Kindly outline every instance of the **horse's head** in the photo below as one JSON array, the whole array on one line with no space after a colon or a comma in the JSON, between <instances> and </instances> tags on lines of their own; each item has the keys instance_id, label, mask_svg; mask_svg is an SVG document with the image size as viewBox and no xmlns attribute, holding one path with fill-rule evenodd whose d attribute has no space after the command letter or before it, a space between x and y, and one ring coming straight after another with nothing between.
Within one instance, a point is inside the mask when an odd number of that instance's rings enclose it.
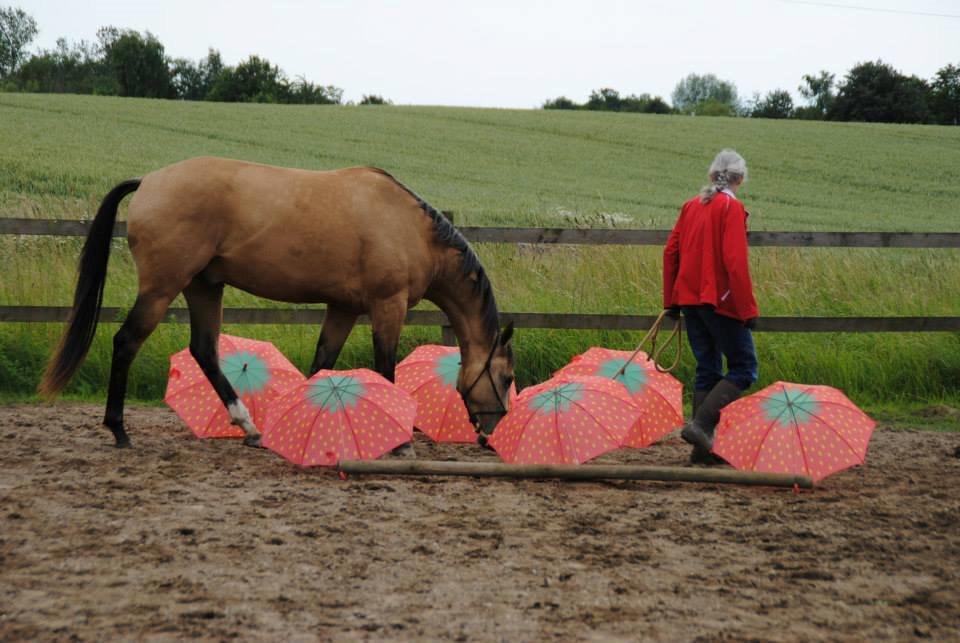
<instances>
[{"instance_id":1,"label":"horse's head","mask_svg":"<svg viewBox=\"0 0 960 643\"><path fill-rule=\"evenodd\" d=\"M514 379L514 361L511 340L513 333L512 321L496 337L489 351L483 360L477 359L462 365L459 375L457 387L467 407L471 421L478 430L478 441L482 444L508 410L509 402L509 392Z\"/></svg>"}]
</instances>

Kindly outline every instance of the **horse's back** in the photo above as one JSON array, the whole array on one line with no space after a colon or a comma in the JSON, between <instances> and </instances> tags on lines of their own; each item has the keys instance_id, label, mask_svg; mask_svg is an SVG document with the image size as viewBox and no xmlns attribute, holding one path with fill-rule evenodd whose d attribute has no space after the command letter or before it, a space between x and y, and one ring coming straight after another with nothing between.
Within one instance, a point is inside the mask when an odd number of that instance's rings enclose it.
<instances>
[{"instance_id":1,"label":"horse's back","mask_svg":"<svg viewBox=\"0 0 960 643\"><path fill-rule=\"evenodd\" d=\"M358 303L370 289L422 289L432 267L433 236L430 219L423 212L417 199L384 171L361 167L327 171L314 171L277 167L226 159L202 157L176 163L146 175L129 208L128 233L135 257L148 268L168 257L175 247L184 272L209 268L213 277L263 296L294 301L322 301L346 299Z\"/></svg>"}]
</instances>

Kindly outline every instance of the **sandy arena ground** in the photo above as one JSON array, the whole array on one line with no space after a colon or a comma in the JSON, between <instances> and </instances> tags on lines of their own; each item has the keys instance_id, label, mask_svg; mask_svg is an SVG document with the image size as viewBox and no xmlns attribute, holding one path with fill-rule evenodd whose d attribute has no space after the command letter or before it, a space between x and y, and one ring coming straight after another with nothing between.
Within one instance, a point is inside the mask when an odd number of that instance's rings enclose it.
<instances>
[{"instance_id":1,"label":"sandy arena ground","mask_svg":"<svg viewBox=\"0 0 960 643\"><path fill-rule=\"evenodd\" d=\"M330 640L453 640L457 641L618 640L960 640L960 434L876 430L865 468L837 474L812 492L681 483L583 483L425 478L340 478L321 470L299 470L266 451L246 448L233 441L197 441L169 409L133 407L127 414L134 449L115 450L97 404L0 407L0 635L0 640L171 640L184 638L295 641ZM681 466L688 451L676 436L647 450L615 452L601 461ZM496 460L494 455L471 446L436 446L417 436L418 457L432 459Z\"/></svg>"}]
</instances>

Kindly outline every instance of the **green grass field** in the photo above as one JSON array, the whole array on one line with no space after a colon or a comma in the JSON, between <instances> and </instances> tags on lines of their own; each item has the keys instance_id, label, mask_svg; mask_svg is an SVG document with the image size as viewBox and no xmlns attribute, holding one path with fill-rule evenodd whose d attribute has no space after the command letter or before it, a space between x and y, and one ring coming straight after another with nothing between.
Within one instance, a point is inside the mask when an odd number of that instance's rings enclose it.
<instances>
[{"instance_id":1,"label":"green grass field","mask_svg":"<svg viewBox=\"0 0 960 643\"><path fill-rule=\"evenodd\" d=\"M90 218L106 191L121 180L191 156L217 155L316 170L363 164L384 167L438 208L454 212L457 224L671 228L680 204L700 189L711 157L722 147L734 147L746 157L752 175L740 194L751 212L752 230L956 231L960 197L960 128L597 113L424 107L284 106L194 103L80 96L0 94L0 217ZM750 257L762 315L960 315L960 250L824 249L754 248ZM960 398L960 337L956 334L757 334L762 385L778 379L836 385L865 406L898 410L957 403ZM483 244L476 248L491 275L502 311L655 314L660 302L660 248L650 247L525 247ZM0 304L69 305L80 239L0 236ZM516 336L519 384L537 382L591 344L632 349L640 334L523 330ZM55 325L0 324L0 396L18 398L30 394L60 328ZM132 371L130 397L155 401L163 395L167 356L187 344L187 328L169 323L150 338ZM301 367L309 365L318 329L302 326L226 327L225 331L273 340ZM93 350L68 393L99 401L104 396L113 324L101 326ZM124 241L117 240L104 305L131 306L136 282ZM340 366L372 365L367 328L356 330ZM440 341L437 328L408 328L403 332L402 355L419 343ZM226 305L282 306L231 290ZM690 382L694 359L685 354L678 376Z\"/></svg>"}]
</instances>

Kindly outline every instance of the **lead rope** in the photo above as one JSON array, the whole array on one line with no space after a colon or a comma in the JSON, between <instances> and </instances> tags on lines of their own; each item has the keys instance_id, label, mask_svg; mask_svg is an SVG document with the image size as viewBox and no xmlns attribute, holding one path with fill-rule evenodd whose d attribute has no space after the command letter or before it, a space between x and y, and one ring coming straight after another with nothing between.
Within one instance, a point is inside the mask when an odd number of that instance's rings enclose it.
<instances>
[{"instance_id":1,"label":"lead rope","mask_svg":"<svg viewBox=\"0 0 960 643\"><path fill-rule=\"evenodd\" d=\"M651 349L647 360L652 360L657 371L663 373L668 373L672 371L679 365L682 349L682 319L678 318L674 327L661 347L657 350L657 338L668 310L663 310L656 319L633 353L611 378L616 379L623 375L627 367L638 355L648 340L651 344ZM667 367L661 367L658 362L664 352L674 340L676 337L676 352L673 362Z\"/></svg>"}]
</instances>

